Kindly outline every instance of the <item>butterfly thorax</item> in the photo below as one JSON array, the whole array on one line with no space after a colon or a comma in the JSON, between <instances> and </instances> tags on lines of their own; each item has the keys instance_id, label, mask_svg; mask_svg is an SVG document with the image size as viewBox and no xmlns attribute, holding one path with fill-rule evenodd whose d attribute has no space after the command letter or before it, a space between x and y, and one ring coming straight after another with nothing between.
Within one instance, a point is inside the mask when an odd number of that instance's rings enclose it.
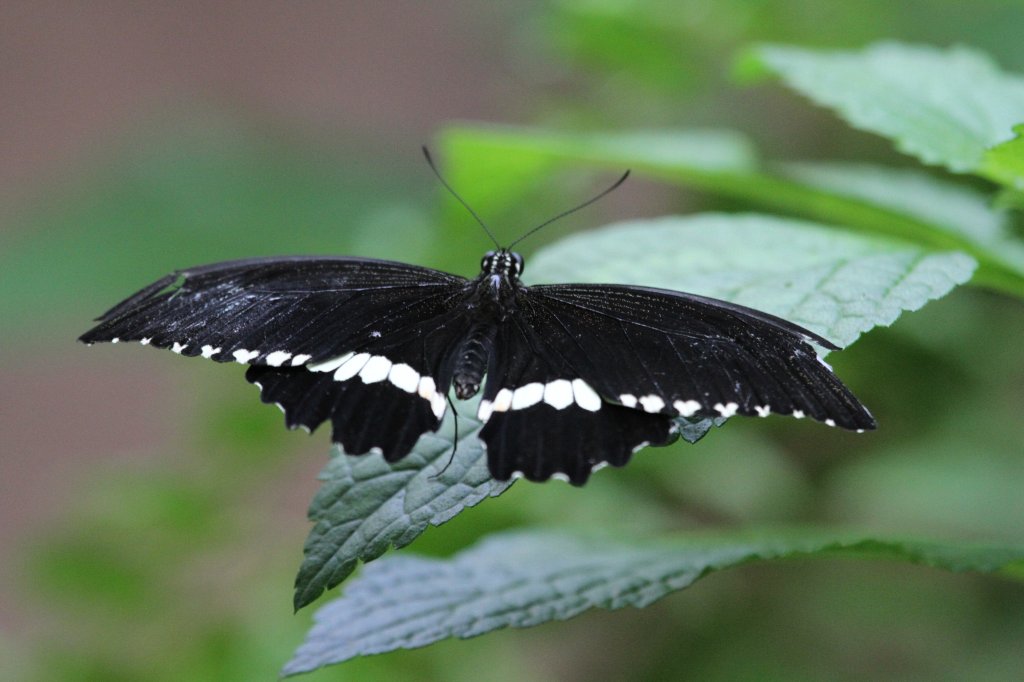
<instances>
[{"instance_id":1,"label":"butterfly thorax","mask_svg":"<svg viewBox=\"0 0 1024 682\"><path fill-rule=\"evenodd\" d=\"M489 361L498 327L515 309L517 292L522 286L519 281L519 275L522 271L523 261L519 254L505 250L487 252L482 260L480 276L469 284L466 303L471 312L473 324L461 343L457 354L453 382L458 399L468 399L478 392Z\"/></svg>"}]
</instances>

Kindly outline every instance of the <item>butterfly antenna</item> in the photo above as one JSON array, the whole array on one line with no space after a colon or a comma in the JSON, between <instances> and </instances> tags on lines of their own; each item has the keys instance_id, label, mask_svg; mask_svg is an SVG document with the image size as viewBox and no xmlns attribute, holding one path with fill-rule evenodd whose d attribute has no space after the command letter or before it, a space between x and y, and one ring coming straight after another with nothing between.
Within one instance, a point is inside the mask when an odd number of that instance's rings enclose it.
<instances>
[{"instance_id":1,"label":"butterfly antenna","mask_svg":"<svg viewBox=\"0 0 1024 682\"><path fill-rule=\"evenodd\" d=\"M454 403L450 395L446 396L448 403L451 408L453 415L454 437L451 454L445 466L435 474L429 477L430 481L438 480L451 465L453 463L457 450L459 441L458 434L458 414Z\"/></svg>"},{"instance_id":2,"label":"butterfly antenna","mask_svg":"<svg viewBox=\"0 0 1024 682\"><path fill-rule=\"evenodd\" d=\"M500 249L500 245L490 230L475 211L468 204L448 183L437 168L428 148L423 144L422 150L428 164L438 179L451 195L459 201L476 220L494 243L496 247Z\"/></svg>"},{"instance_id":3,"label":"butterfly antenna","mask_svg":"<svg viewBox=\"0 0 1024 682\"><path fill-rule=\"evenodd\" d=\"M609 187L590 199L580 204L553 217L533 228L511 243L507 248L510 249L523 240L541 229L554 222L586 207L602 198L616 189L629 177L631 171L627 170L618 180Z\"/></svg>"}]
</instances>

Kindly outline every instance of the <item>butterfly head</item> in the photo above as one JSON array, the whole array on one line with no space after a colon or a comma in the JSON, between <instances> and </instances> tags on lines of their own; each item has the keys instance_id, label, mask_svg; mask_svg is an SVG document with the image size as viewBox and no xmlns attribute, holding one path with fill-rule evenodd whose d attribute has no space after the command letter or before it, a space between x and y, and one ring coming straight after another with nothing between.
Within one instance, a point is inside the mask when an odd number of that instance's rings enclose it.
<instances>
[{"instance_id":1,"label":"butterfly head","mask_svg":"<svg viewBox=\"0 0 1024 682\"><path fill-rule=\"evenodd\" d=\"M494 251L488 251L484 256L481 262L482 275L491 276L505 276L513 280L518 279L523 270L524 262L521 254L505 249Z\"/></svg>"}]
</instances>

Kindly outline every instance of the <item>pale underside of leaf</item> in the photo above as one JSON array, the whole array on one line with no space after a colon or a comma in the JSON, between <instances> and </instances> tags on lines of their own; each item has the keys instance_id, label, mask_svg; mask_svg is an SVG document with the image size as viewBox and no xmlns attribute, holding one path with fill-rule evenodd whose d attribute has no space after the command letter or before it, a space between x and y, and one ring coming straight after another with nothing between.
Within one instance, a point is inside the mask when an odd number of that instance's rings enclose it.
<instances>
[{"instance_id":1,"label":"pale underside of leaf","mask_svg":"<svg viewBox=\"0 0 1024 682\"><path fill-rule=\"evenodd\" d=\"M993 207L991 198L963 185L940 179L921 171L860 164L818 163L789 163L778 166L782 174L806 185L889 208L917 218L976 246L987 258L1024 277L1024 241L1012 232L1007 211Z\"/></svg>"},{"instance_id":2,"label":"pale underside of leaf","mask_svg":"<svg viewBox=\"0 0 1024 682\"><path fill-rule=\"evenodd\" d=\"M542 250L531 259L525 272L532 280L545 282L604 281L660 287L724 299L769 312L811 329L838 344L846 346L872 327L892 324L903 311L917 309L969 279L976 265L972 258L959 252L934 253L900 241L848 232L818 224L754 214L705 214L620 223L570 237Z\"/></svg>"},{"instance_id":3,"label":"pale underside of leaf","mask_svg":"<svg viewBox=\"0 0 1024 682\"><path fill-rule=\"evenodd\" d=\"M477 436L480 423L462 413L474 414L475 403L466 403L460 409L459 440L457 452L452 455L453 423L450 413L439 431L423 435L409 456L391 465L378 454L348 456L336 446L330 462L320 476L323 484L311 503L309 517L315 524L305 544L305 557L296 579L295 608L300 608L345 579L355 568L358 561L372 561L392 547L401 547L410 543L430 525L441 525L464 509L503 492L512 483L493 480L487 468L486 452Z\"/></svg>"},{"instance_id":4,"label":"pale underside of leaf","mask_svg":"<svg viewBox=\"0 0 1024 682\"><path fill-rule=\"evenodd\" d=\"M566 620L593 608L643 607L672 592L684 589L708 573L750 562L798 556L850 556L893 559L955 571L1004 572L1021 576L1024 547L964 547L917 541L879 539L848 534L801 531L698 537L646 542L566 532L523 532L497 534L447 560L394 556L366 568L363 574L346 588L345 595L318 610L314 626L283 672L294 675L362 655L419 647L450 637L468 638L506 627L529 627L555 620Z\"/></svg>"}]
</instances>

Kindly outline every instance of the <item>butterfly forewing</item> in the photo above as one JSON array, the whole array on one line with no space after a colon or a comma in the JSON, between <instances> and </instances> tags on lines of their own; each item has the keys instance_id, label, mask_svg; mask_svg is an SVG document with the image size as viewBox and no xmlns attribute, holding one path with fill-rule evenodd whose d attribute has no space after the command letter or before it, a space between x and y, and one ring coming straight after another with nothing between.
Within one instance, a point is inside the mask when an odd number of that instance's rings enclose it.
<instances>
[{"instance_id":1,"label":"butterfly forewing","mask_svg":"<svg viewBox=\"0 0 1024 682\"><path fill-rule=\"evenodd\" d=\"M434 270L392 262L350 258L295 257L226 262L173 273L122 302L99 318L100 324L81 337L81 341L137 341L191 356L201 355L218 361L297 366L330 358L366 340L383 337L392 328L405 326L418 315L417 306L436 301L450 301L467 280Z\"/></svg>"},{"instance_id":2,"label":"butterfly forewing","mask_svg":"<svg viewBox=\"0 0 1024 682\"><path fill-rule=\"evenodd\" d=\"M467 280L433 270L390 262L359 259L290 258L223 263L175 273L139 292L104 315L98 326L83 336L82 341L140 341L181 353L251 365L245 377L260 387L263 401L280 405L289 427L302 426L311 431L327 419L333 422L333 439L355 455L377 447L391 461L407 455L421 433L438 428L445 406L446 387L451 381L454 350L467 329L466 317L461 304Z\"/></svg>"},{"instance_id":3,"label":"butterfly forewing","mask_svg":"<svg viewBox=\"0 0 1024 682\"><path fill-rule=\"evenodd\" d=\"M524 295L529 301L523 310L528 323L551 349L606 400L646 412L682 416L728 417L734 414L765 416L772 413L809 417L852 430L874 428L874 420L863 406L818 357L808 340L833 348L832 344L797 325L742 306L664 290L605 285L553 285L531 287Z\"/></svg>"}]
</instances>

